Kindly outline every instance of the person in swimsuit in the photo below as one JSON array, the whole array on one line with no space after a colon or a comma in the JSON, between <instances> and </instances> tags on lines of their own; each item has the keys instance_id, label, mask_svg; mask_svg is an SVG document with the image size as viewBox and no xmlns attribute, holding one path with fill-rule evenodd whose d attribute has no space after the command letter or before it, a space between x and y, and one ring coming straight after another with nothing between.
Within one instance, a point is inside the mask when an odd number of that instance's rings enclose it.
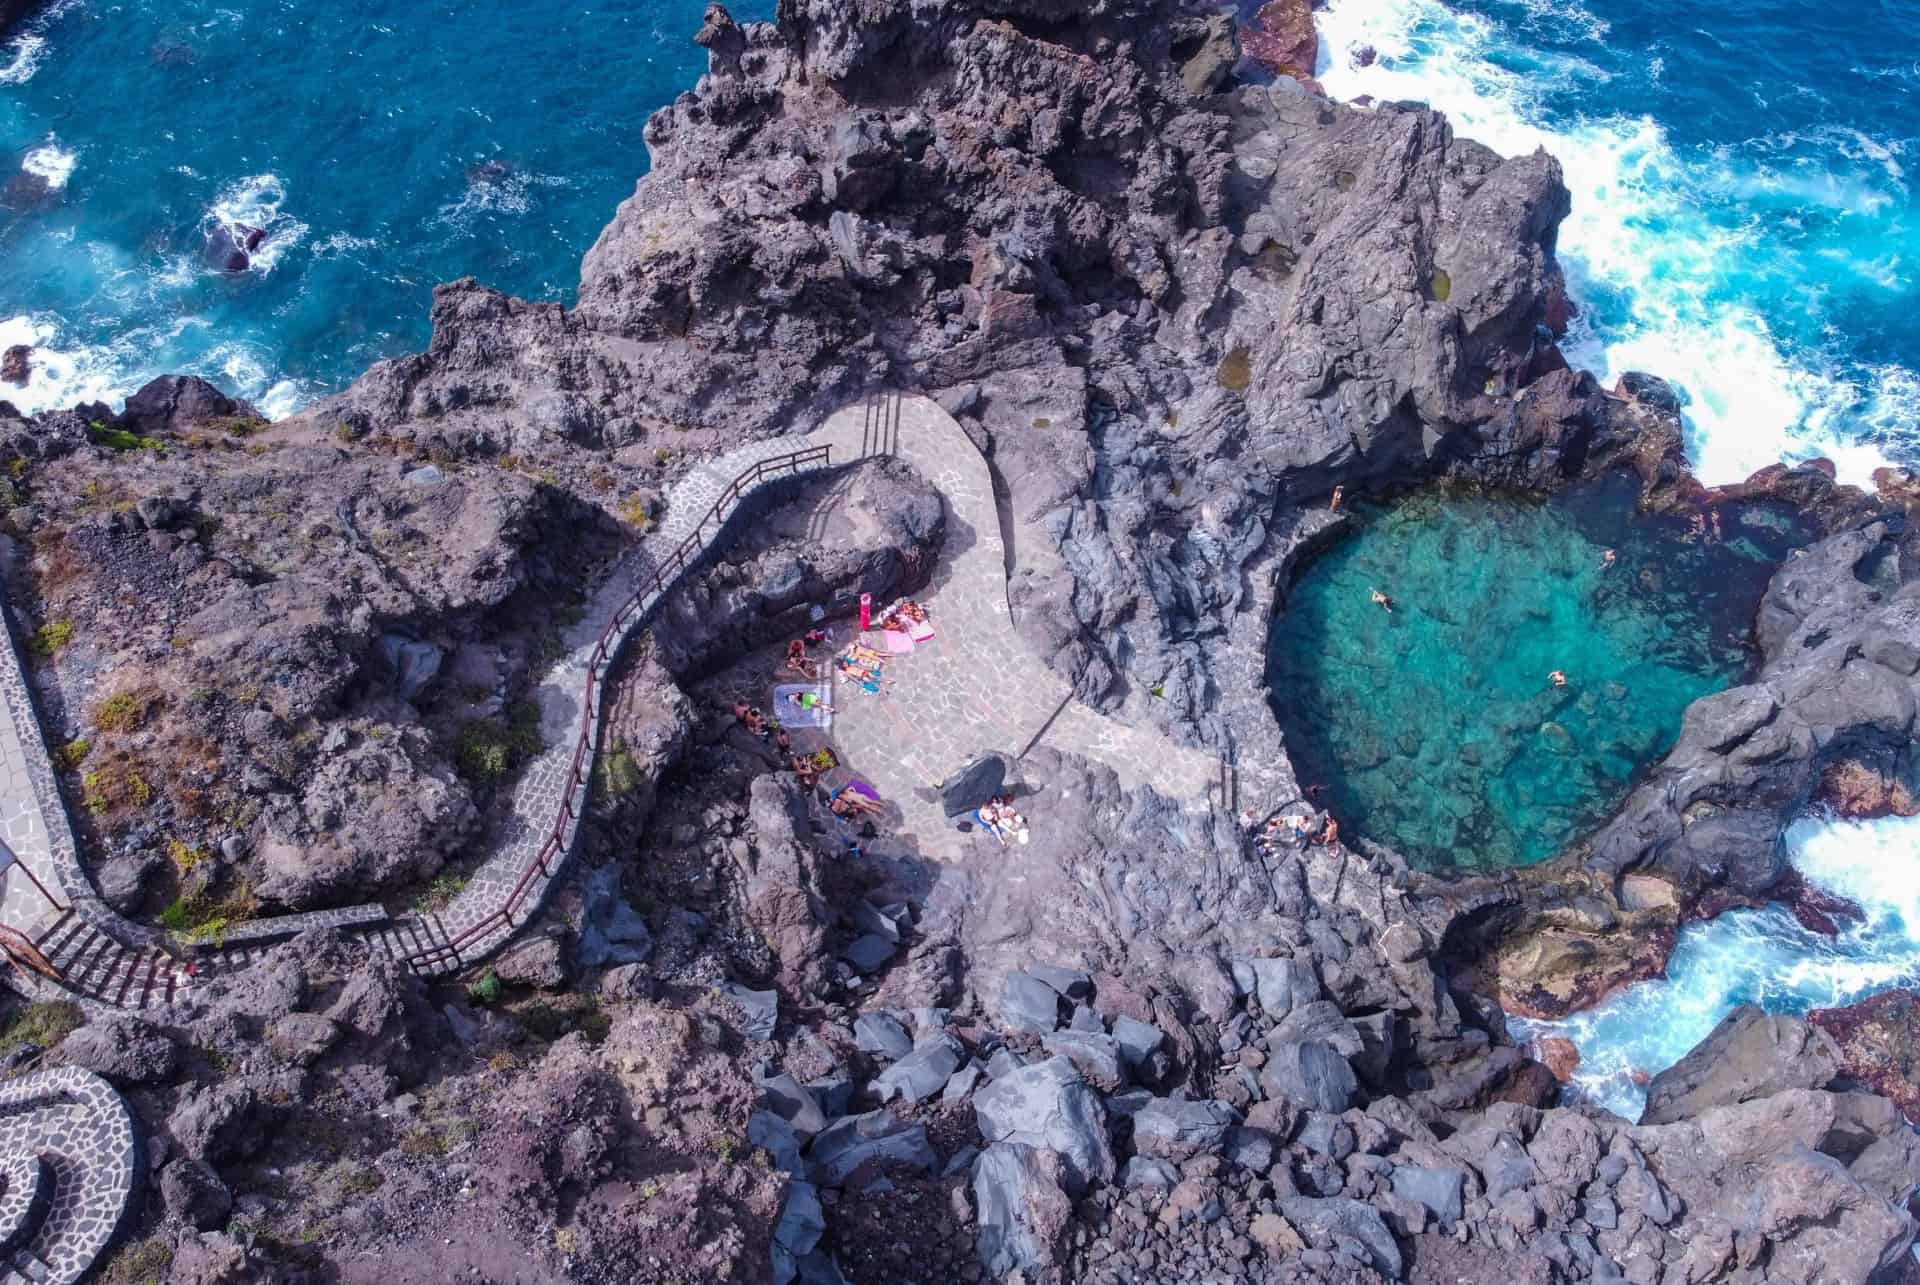
<instances>
[{"instance_id":1,"label":"person in swimsuit","mask_svg":"<svg viewBox=\"0 0 1920 1285\"><path fill-rule=\"evenodd\" d=\"M815 692L788 692L787 701L804 712L818 710L830 716L836 713L835 707L821 699Z\"/></svg>"},{"instance_id":2,"label":"person in swimsuit","mask_svg":"<svg viewBox=\"0 0 1920 1285\"><path fill-rule=\"evenodd\" d=\"M1377 589L1370 587L1370 595L1372 601L1390 613L1394 610L1394 604L1391 598Z\"/></svg>"},{"instance_id":3,"label":"person in swimsuit","mask_svg":"<svg viewBox=\"0 0 1920 1285\"><path fill-rule=\"evenodd\" d=\"M1554 670L1549 676L1549 681L1555 688L1564 688L1567 684L1567 678L1563 670Z\"/></svg>"},{"instance_id":4,"label":"person in swimsuit","mask_svg":"<svg viewBox=\"0 0 1920 1285\"><path fill-rule=\"evenodd\" d=\"M800 639L793 639L789 645L786 661L787 670L804 678L813 679L817 677L817 667L807 658L806 643Z\"/></svg>"}]
</instances>

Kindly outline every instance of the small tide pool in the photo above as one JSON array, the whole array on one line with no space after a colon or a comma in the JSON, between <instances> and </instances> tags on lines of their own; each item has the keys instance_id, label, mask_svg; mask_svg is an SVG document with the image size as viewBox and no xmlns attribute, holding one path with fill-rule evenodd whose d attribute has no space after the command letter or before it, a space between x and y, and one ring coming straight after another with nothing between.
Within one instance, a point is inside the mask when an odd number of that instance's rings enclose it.
<instances>
[{"instance_id":1,"label":"small tide pool","mask_svg":"<svg viewBox=\"0 0 1920 1285\"><path fill-rule=\"evenodd\" d=\"M1267 667L1270 697L1300 781L1324 786L1317 800L1351 830L1390 845L1420 868L1441 872L1524 866L1543 861L1595 828L1621 801L1638 776L1670 749L1689 703L1740 680L1755 658L1750 639L1755 610L1774 569L1806 536L1792 511L1767 503L1720 507L1713 518L1685 519L1639 513L1635 480L1621 475L1542 500L1442 487L1383 506L1356 506L1351 532L1301 570L1270 627ZM1375 590L1393 600L1390 611L1373 600Z\"/></svg>"}]
</instances>

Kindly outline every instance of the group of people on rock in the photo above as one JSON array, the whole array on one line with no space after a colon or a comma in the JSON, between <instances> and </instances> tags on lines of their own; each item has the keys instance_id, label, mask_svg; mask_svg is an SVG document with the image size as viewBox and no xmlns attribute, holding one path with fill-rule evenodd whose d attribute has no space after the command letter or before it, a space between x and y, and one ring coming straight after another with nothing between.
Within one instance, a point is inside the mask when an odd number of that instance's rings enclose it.
<instances>
[{"instance_id":1,"label":"group of people on rock","mask_svg":"<svg viewBox=\"0 0 1920 1285\"><path fill-rule=\"evenodd\" d=\"M1015 808L1012 794L1004 794L991 799L976 810L975 815L983 828L1004 846L1010 841L1025 845L1030 839L1030 832L1026 818Z\"/></svg>"},{"instance_id":2,"label":"group of people on rock","mask_svg":"<svg viewBox=\"0 0 1920 1285\"><path fill-rule=\"evenodd\" d=\"M1331 814L1314 811L1290 812L1274 815L1254 837L1264 856L1274 856L1280 848L1294 849L1314 845L1331 846L1339 840L1339 823Z\"/></svg>"}]
</instances>

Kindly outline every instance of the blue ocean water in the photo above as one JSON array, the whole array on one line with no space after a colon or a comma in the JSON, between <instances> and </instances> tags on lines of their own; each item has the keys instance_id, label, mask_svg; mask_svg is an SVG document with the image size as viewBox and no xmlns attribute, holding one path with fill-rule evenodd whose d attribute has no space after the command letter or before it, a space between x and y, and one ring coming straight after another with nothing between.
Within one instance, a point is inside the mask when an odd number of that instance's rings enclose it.
<instances>
[{"instance_id":1,"label":"blue ocean water","mask_svg":"<svg viewBox=\"0 0 1920 1285\"><path fill-rule=\"evenodd\" d=\"M0 345L35 342L40 365L27 389L0 388L0 395L29 411L95 396L114 401L157 372L198 372L280 414L343 384L373 360L423 347L432 285L467 274L526 298L572 302L580 258L649 163L641 134L648 115L694 83L706 61L693 42L704 0L630 0L605 6L525 0L56 0L0 48ZM245 225L267 233L245 273L207 263L206 240ZM772 0L734 5L742 19L770 17Z\"/></svg>"},{"instance_id":2,"label":"blue ocean water","mask_svg":"<svg viewBox=\"0 0 1920 1285\"><path fill-rule=\"evenodd\" d=\"M1780 457L1825 453L1856 481L1882 461L1920 462L1920 226L1909 172L1920 145L1920 0L1868 0L1840 7L1789 0L1698 0L1683 6L1619 0L1334 0L1320 16L1322 80L1334 96L1424 100L1448 113L1457 131L1510 154L1545 147L1562 160L1575 204L1558 246L1583 315L1571 341L1573 359L1608 376L1639 367L1671 378L1687 396L1693 461L1708 482L1734 481Z\"/></svg>"}]
</instances>

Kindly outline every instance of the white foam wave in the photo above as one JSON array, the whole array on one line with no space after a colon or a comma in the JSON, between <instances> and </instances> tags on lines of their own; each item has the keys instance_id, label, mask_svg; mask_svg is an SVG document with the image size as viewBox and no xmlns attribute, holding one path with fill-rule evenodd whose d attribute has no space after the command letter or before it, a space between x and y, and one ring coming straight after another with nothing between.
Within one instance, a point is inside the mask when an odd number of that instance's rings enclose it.
<instances>
[{"instance_id":1,"label":"white foam wave","mask_svg":"<svg viewBox=\"0 0 1920 1285\"><path fill-rule=\"evenodd\" d=\"M0 400L7 400L24 413L67 408L79 402L94 401L116 402L124 396L119 375L139 345L127 337L110 346L62 345L57 327L50 319L18 315L0 321L0 351L21 343L31 347L29 380L24 388L0 383Z\"/></svg>"},{"instance_id":2,"label":"white foam wave","mask_svg":"<svg viewBox=\"0 0 1920 1285\"><path fill-rule=\"evenodd\" d=\"M1792 270L1771 246L1768 222L1810 206L1865 221L1885 214L1906 191L1897 148L1846 130L1814 138L1773 140L1781 162L1757 167L1751 155L1680 155L1656 120L1618 115L1552 124L1540 105L1547 95L1573 95L1605 82L1604 72L1578 57L1515 48L1508 34L1483 15L1452 10L1439 0L1334 0L1317 16L1323 43L1317 76L1335 97L1423 101L1448 114L1456 130L1511 156L1545 148L1561 160L1574 205L1557 239L1560 258L1585 316L1568 343L1569 357L1610 382L1629 369L1647 370L1670 379L1685 397L1695 469L1708 482L1734 481L1778 460L1827 455L1846 480L1862 482L1887 459L1888 434L1874 431L1873 411L1882 394L1826 355L1780 336L1765 314L1767 274ZM1853 269L1860 286L1898 292L1911 288L1908 274L1865 251ZM1840 167L1799 164L1809 146L1851 164ZM1532 9L1576 19L1575 6L1536 0ZM1353 54L1369 46L1376 56L1363 68Z\"/></svg>"},{"instance_id":3,"label":"white foam wave","mask_svg":"<svg viewBox=\"0 0 1920 1285\"><path fill-rule=\"evenodd\" d=\"M1595 1008L1556 1022L1512 1022L1519 1037L1561 1036L1573 1040L1583 1056L1569 1088L1574 1097L1637 1119L1646 1091L1636 1080L1670 1067L1740 1003L1758 1003L1773 1011L1797 1012L1855 1002L1887 988L1920 982L1920 818L1888 818L1870 822L1799 821L1787 830L1786 842L1793 864L1814 884L1849 898L1863 909L1864 919L1829 938L1805 930L1783 908L1735 912L1683 929L1664 978L1631 986Z\"/></svg>"},{"instance_id":4,"label":"white foam wave","mask_svg":"<svg viewBox=\"0 0 1920 1285\"><path fill-rule=\"evenodd\" d=\"M288 251L302 243L310 229L308 224L282 212L287 194L283 181L276 175L269 173L245 177L227 185L215 198L210 214L232 234L237 242L244 243L244 228L259 229L267 236L250 254L249 270L269 275Z\"/></svg>"},{"instance_id":5,"label":"white foam wave","mask_svg":"<svg viewBox=\"0 0 1920 1285\"><path fill-rule=\"evenodd\" d=\"M468 182L459 200L442 205L437 214L437 221L455 227L463 226L475 215L489 213L519 215L528 213L537 190L570 186L570 181L563 176L511 171L498 177L474 179Z\"/></svg>"},{"instance_id":6,"label":"white foam wave","mask_svg":"<svg viewBox=\"0 0 1920 1285\"><path fill-rule=\"evenodd\" d=\"M46 144L28 151L22 159L22 171L41 179L50 190L60 190L65 187L77 164L77 153L60 147L55 141L49 140Z\"/></svg>"},{"instance_id":7,"label":"white foam wave","mask_svg":"<svg viewBox=\"0 0 1920 1285\"><path fill-rule=\"evenodd\" d=\"M24 84L36 73L49 49L48 32L55 20L76 4L79 0L58 0L38 11L15 36L0 48L0 84Z\"/></svg>"}]
</instances>

